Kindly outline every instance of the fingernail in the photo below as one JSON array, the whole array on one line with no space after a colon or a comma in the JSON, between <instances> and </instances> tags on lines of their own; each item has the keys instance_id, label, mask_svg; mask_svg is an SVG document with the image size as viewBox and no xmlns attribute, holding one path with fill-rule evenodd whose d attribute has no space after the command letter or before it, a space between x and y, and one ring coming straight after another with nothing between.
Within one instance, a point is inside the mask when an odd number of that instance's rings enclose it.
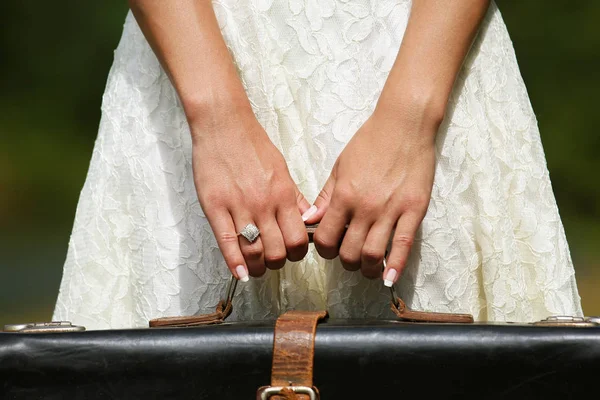
<instances>
[{"instance_id":1,"label":"fingernail","mask_svg":"<svg viewBox=\"0 0 600 400\"><path fill-rule=\"evenodd\" d=\"M239 279L242 282L248 282L249 280L248 272L246 267L243 265L238 265L235 269Z\"/></svg>"},{"instance_id":2,"label":"fingernail","mask_svg":"<svg viewBox=\"0 0 600 400\"><path fill-rule=\"evenodd\" d=\"M394 269L390 268L387 272L385 277L384 278L384 286L388 287L392 287L392 286L395 282L397 275L397 271Z\"/></svg>"},{"instance_id":3,"label":"fingernail","mask_svg":"<svg viewBox=\"0 0 600 400\"><path fill-rule=\"evenodd\" d=\"M302 216L302 220L305 222L317 212L317 207L314 205L313 205L307 210L306 210Z\"/></svg>"}]
</instances>

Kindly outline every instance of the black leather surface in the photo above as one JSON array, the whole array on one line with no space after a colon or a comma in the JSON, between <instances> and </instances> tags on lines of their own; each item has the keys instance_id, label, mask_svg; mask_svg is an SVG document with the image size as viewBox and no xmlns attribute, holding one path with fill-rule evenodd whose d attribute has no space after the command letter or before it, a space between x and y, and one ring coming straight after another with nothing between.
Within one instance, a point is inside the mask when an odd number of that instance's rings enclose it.
<instances>
[{"instance_id":1,"label":"black leather surface","mask_svg":"<svg viewBox=\"0 0 600 400\"><path fill-rule=\"evenodd\" d=\"M355 399L417 398L542 399L598 398L600 391L600 328L558 328L498 325L425 325L380 321L330 321L318 326L315 350L315 382L324 400ZM270 383L273 324L240 324L193 328L99 331L64 334L0 334L0 397L7 399L254 399L256 388Z\"/></svg>"}]
</instances>

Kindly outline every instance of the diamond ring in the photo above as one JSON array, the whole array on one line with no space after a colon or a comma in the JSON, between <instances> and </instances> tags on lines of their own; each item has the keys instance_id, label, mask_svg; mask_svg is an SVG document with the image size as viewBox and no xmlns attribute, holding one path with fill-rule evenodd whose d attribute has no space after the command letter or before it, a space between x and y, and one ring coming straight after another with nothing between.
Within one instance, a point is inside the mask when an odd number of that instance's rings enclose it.
<instances>
[{"instance_id":1,"label":"diamond ring","mask_svg":"<svg viewBox=\"0 0 600 400\"><path fill-rule=\"evenodd\" d=\"M245 226L238 234L238 236L242 236L247 239L250 243L252 243L257 239L260 234L259 228L255 226L255 225L250 223Z\"/></svg>"}]
</instances>

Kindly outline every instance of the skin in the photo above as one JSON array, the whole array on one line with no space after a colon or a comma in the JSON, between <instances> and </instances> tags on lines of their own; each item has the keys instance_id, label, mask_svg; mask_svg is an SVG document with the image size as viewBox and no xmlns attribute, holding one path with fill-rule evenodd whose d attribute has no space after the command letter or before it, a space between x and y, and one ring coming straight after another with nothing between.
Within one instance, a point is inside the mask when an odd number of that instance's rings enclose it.
<instances>
[{"instance_id":1,"label":"skin","mask_svg":"<svg viewBox=\"0 0 600 400\"><path fill-rule=\"evenodd\" d=\"M393 281L397 280L405 265L417 230L427 210L434 177L434 143L455 79L489 5L489 0L414 0L408 25L397 57L373 114L355 134L337 159L330 176L314 204L318 209L305 223L321 222L314 235L315 246L320 255L329 259L339 256L345 269L360 270L366 277L379 278L387 244L393 232L392 244L384 277L388 278L390 269L396 272ZM291 178L284 159L255 118L220 31L210 0L129 0L130 6L142 30L178 93L190 126L193 146L193 168L198 197L229 268L238 279L243 278L238 266L248 270L251 276L261 276L267 269L281 268L287 259L297 261L304 257L308 248L308 239L301 216L310 206ZM259 227L261 235L253 245L235 235L250 221ZM339 246L346 224L349 228ZM205 75L212 79L197 79Z\"/></svg>"},{"instance_id":2,"label":"skin","mask_svg":"<svg viewBox=\"0 0 600 400\"><path fill-rule=\"evenodd\" d=\"M277 269L284 266L286 258L296 262L304 257L308 249L308 238L301 215L310 205L299 191L291 177L284 159L255 117L222 36L210 1L190 0L167 1L161 0L130 0L130 6L142 30L178 93L189 124L192 137L193 173L199 201L213 231L228 267L238 279L244 278L244 270L255 276L263 275L266 268ZM238 238L237 233L248 223L254 223L261 231L260 237L251 244L243 238ZM241 275L238 266L244 267ZM208 76L212 79L201 79Z\"/></svg>"},{"instance_id":3,"label":"skin","mask_svg":"<svg viewBox=\"0 0 600 400\"><path fill-rule=\"evenodd\" d=\"M347 270L361 270L366 277L376 278L381 276L382 264L388 242L393 232L391 247L383 277L395 282L404 268L417 231L427 211L433 183L435 160L434 146L436 133L443 119L449 97L457 75L489 5L488 0L458 0L454 1L414 0L405 34L396 59L373 114L356 133L339 156L324 187L315 203L319 210L306 223L321 222L314 236L315 245L320 255L329 260L338 256ZM348 228L340 248L338 244L346 224Z\"/></svg>"}]
</instances>

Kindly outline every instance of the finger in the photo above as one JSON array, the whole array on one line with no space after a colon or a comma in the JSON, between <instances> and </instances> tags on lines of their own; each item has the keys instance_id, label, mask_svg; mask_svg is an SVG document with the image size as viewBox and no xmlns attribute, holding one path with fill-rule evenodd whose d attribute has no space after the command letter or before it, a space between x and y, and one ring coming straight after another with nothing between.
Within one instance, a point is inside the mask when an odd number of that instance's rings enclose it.
<instances>
[{"instance_id":1,"label":"finger","mask_svg":"<svg viewBox=\"0 0 600 400\"><path fill-rule=\"evenodd\" d=\"M254 242L251 243L244 237L240 235L238 239L241 252L245 260L250 276L259 277L265 273L266 269L264 258L264 249L260 235ZM233 218L236 228L236 232L240 232L248 223L257 224L248 216L241 217L233 214Z\"/></svg>"},{"instance_id":2,"label":"finger","mask_svg":"<svg viewBox=\"0 0 600 400\"><path fill-rule=\"evenodd\" d=\"M370 228L370 223L353 218L350 223L348 228L344 236L339 252L340 261L345 269L351 271L356 271L361 269L361 250L362 248Z\"/></svg>"},{"instance_id":3,"label":"finger","mask_svg":"<svg viewBox=\"0 0 600 400\"><path fill-rule=\"evenodd\" d=\"M335 179L333 175L330 175L328 179L319 194L313 205L302 215L302 219L304 220L306 224L314 224L322 220L323 217L329 206L334 187L335 187Z\"/></svg>"},{"instance_id":4,"label":"finger","mask_svg":"<svg viewBox=\"0 0 600 400\"><path fill-rule=\"evenodd\" d=\"M382 266L385 253L396 219L392 218L387 218L379 220L371 226L361 250L361 269L364 276L375 278L379 277L381 274Z\"/></svg>"},{"instance_id":5,"label":"finger","mask_svg":"<svg viewBox=\"0 0 600 400\"><path fill-rule=\"evenodd\" d=\"M247 282L249 273L244 257L240 249L237 233L232 217L226 209L221 210L214 210L211 217L209 218L209 222L213 231L219 247L222 253L228 268L235 277L243 282Z\"/></svg>"},{"instance_id":6,"label":"finger","mask_svg":"<svg viewBox=\"0 0 600 400\"><path fill-rule=\"evenodd\" d=\"M286 250L287 258L291 261L298 261L302 259L308 251L308 235L304 224L298 212L291 207L285 207L277 213L277 222L283 236L284 245Z\"/></svg>"},{"instance_id":7,"label":"finger","mask_svg":"<svg viewBox=\"0 0 600 400\"><path fill-rule=\"evenodd\" d=\"M296 202L301 215L305 213L311 206L309 202L307 201L305 197L299 190L297 186L295 186L295 190Z\"/></svg>"},{"instance_id":8,"label":"finger","mask_svg":"<svg viewBox=\"0 0 600 400\"><path fill-rule=\"evenodd\" d=\"M266 268L272 269L274 270L282 268L285 264L286 260L286 249L281 230L273 215L269 219L259 223L260 235L264 249L264 260Z\"/></svg>"},{"instance_id":9,"label":"finger","mask_svg":"<svg viewBox=\"0 0 600 400\"><path fill-rule=\"evenodd\" d=\"M387 267L383 274L384 284L389 287L393 285L400 276L405 266L413 244L416 232L422 220L422 218L414 213L404 213L398 221L394 235L392 240L392 244L390 254L387 260Z\"/></svg>"},{"instance_id":10,"label":"finger","mask_svg":"<svg viewBox=\"0 0 600 400\"><path fill-rule=\"evenodd\" d=\"M326 259L332 259L338 256L340 245L346 229L346 226L350 219L349 213L340 201L339 205L334 200L331 206L327 208L327 212L323 217L318 227L315 231L313 238L315 247L320 255Z\"/></svg>"}]
</instances>

